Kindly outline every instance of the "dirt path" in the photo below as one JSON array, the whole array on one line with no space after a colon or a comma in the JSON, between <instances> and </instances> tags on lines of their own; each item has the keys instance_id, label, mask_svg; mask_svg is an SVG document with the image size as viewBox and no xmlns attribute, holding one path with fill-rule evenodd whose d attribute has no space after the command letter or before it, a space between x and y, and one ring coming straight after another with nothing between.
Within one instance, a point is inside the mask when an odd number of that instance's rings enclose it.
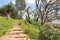
<instances>
[{"instance_id":1,"label":"dirt path","mask_svg":"<svg viewBox=\"0 0 60 40\"><path fill-rule=\"evenodd\" d=\"M14 23L12 30L11 28L10 31L5 34L4 36L0 37L0 40L28 40L30 39L27 39L27 35L25 34L24 33L24 32L21 28L19 24L20 23Z\"/></svg>"}]
</instances>

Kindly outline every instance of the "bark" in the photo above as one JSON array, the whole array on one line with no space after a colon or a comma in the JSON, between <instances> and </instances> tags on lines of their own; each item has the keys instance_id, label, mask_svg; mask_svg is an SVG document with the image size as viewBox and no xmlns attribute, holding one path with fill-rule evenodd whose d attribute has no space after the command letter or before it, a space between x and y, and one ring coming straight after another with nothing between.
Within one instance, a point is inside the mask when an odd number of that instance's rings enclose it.
<instances>
[{"instance_id":1,"label":"bark","mask_svg":"<svg viewBox=\"0 0 60 40\"><path fill-rule=\"evenodd\" d=\"M7 19L10 19L11 18L11 14L7 14Z\"/></svg>"}]
</instances>

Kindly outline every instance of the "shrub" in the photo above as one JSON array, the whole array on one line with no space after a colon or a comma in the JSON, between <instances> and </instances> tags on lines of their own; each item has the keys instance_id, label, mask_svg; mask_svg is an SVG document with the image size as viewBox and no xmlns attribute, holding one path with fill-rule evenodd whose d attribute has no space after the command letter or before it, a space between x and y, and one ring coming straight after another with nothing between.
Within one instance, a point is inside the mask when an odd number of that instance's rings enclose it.
<instances>
[{"instance_id":1,"label":"shrub","mask_svg":"<svg viewBox=\"0 0 60 40\"><path fill-rule=\"evenodd\" d=\"M56 27L59 25L55 26L54 27L55 24L51 25L44 25L43 30L42 28L39 34L39 40L60 40L60 30L59 32L60 29Z\"/></svg>"}]
</instances>

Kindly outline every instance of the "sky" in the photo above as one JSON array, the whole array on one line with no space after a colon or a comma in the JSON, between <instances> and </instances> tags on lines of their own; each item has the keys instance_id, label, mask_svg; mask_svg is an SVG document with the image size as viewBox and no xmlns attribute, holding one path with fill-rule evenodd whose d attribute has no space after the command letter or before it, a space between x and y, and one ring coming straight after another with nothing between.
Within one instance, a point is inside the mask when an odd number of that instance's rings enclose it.
<instances>
[{"instance_id":1,"label":"sky","mask_svg":"<svg viewBox=\"0 0 60 40\"><path fill-rule=\"evenodd\" d=\"M26 2L27 6L31 6L33 9L35 6L35 0L26 0Z\"/></svg>"},{"instance_id":2,"label":"sky","mask_svg":"<svg viewBox=\"0 0 60 40\"><path fill-rule=\"evenodd\" d=\"M11 1L7 0L0 0L0 6L2 6L7 4Z\"/></svg>"},{"instance_id":3,"label":"sky","mask_svg":"<svg viewBox=\"0 0 60 40\"><path fill-rule=\"evenodd\" d=\"M12 2L15 6L15 3L16 5L15 0L4 0L0 0L0 7L8 4L9 3L11 2L9 1L13 1ZM31 6L31 8L34 8L35 6L35 1L33 0L26 0L26 4L27 6Z\"/></svg>"}]
</instances>

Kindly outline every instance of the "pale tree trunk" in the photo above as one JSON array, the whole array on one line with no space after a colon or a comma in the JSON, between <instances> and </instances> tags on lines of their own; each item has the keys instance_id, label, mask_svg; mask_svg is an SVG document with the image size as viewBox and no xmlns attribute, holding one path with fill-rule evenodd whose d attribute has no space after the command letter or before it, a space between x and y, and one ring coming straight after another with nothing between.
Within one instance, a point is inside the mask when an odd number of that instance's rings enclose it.
<instances>
[{"instance_id":1,"label":"pale tree trunk","mask_svg":"<svg viewBox=\"0 0 60 40\"><path fill-rule=\"evenodd\" d=\"M18 19L22 19L22 14L21 10L19 10L17 16Z\"/></svg>"},{"instance_id":2,"label":"pale tree trunk","mask_svg":"<svg viewBox=\"0 0 60 40\"><path fill-rule=\"evenodd\" d=\"M7 19L10 19L11 18L11 14L7 14Z\"/></svg>"}]
</instances>

